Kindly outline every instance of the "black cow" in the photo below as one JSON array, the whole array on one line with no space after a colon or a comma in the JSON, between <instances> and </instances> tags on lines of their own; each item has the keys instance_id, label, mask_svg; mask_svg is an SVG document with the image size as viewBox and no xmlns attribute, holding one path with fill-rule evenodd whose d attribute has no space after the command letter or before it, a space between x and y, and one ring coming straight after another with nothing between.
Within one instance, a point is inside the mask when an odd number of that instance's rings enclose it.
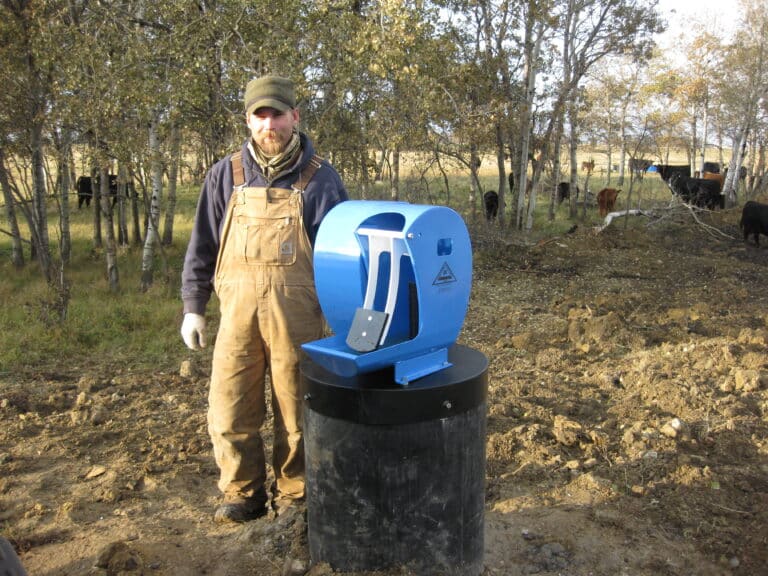
<instances>
[{"instance_id":1,"label":"black cow","mask_svg":"<svg viewBox=\"0 0 768 576\"><path fill-rule=\"evenodd\" d=\"M703 162L703 172L708 172L714 174L720 174L720 164L716 162Z\"/></svg>"},{"instance_id":2,"label":"black cow","mask_svg":"<svg viewBox=\"0 0 768 576\"><path fill-rule=\"evenodd\" d=\"M675 174L682 174L685 176L690 177L691 173L691 169L690 165L676 165L656 164L655 166L660 176L665 182L669 183L671 177Z\"/></svg>"},{"instance_id":3,"label":"black cow","mask_svg":"<svg viewBox=\"0 0 768 576\"><path fill-rule=\"evenodd\" d=\"M570 182L562 182L558 183L556 191L556 199L558 206L565 200L570 198ZM576 190L576 198L578 199L580 193L580 189L577 185Z\"/></svg>"},{"instance_id":4,"label":"black cow","mask_svg":"<svg viewBox=\"0 0 768 576\"><path fill-rule=\"evenodd\" d=\"M745 243L751 233L754 237L755 243L759 247L759 235L762 234L768 236L768 205L763 204L753 201L747 201L743 207L741 219L739 225L743 232Z\"/></svg>"},{"instance_id":5,"label":"black cow","mask_svg":"<svg viewBox=\"0 0 768 576\"><path fill-rule=\"evenodd\" d=\"M78 201L78 209L80 209L84 203L89 207L93 194L92 185L92 181L91 177L85 176L81 176L76 180L76 185Z\"/></svg>"},{"instance_id":6,"label":"black cow","mask_svg":"<svg viewBox=\"0 0 768 576\"><path fill-rule=\"evenodd\" d=\"M724 201L725 197L720 193L720 185L718 181L714 180L695 178L691 178L681 173L675 173L669 178L668 185L672 193L680 197L685 203L690 204L706 209L712 210L718 208L724 208Z\"/></svg>"},{"instance_id":7,"label":"black cow","mask_svg":"<svg viewBox=\"0 0 768 576\"><path fill-rule=\"evenodd\" d=\"M88 176L80 176L76 182L78 201L78 210L84 204L89 208L93 195L94 187L100 186L98 176L95 180ZM109 194L112 198L112 205L116 201L118 186L118 182L117 175L109 174ZM128 187L127 192L130 196L130 192L133 187L131 183Z\"/></svg>"},{"instance_id":8,"label":"black cow","mask_svg":"<svg viewBox=\"0 0 768 576\"><path fill-rule=\"evenodd\" d=\"M486 219L489 223L496 218L498 214L499 200L497 192L492 190L484 193L484 210Z\"/></svg>"}]
</instances>

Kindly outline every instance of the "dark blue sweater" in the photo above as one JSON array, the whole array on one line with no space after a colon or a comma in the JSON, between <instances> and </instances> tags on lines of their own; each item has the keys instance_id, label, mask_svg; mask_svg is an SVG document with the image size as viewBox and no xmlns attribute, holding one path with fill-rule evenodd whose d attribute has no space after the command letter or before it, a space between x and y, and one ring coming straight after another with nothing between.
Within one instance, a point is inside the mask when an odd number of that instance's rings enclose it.
<instances>
[{"instance_id":1,"label":"dark blue sweater","mask_svg":"<svg viewBox=\"0 0 768 576\"><path fill-rule=\"evenodd\" d=\"M227 206L233 190L233 178L230 154L212 166L206 176L199 199L194 223L183 266L181 293L185 312L204 314L213 289L213 279L223 223ZM326 160L314 175L303 193L303 218L306 231L310 241L313 246L320 223L327 212L338 203L348 199L348 194L337 172ZM301 133L302 153L300 160L291 168L276 175L272 180L268 180L249 152L246 141L242 148L242 161L247 187L272 187L289 189L298 179L303 168L308 164L314 153L314 148L309 138Z\"/></svg>"}]
</instances>

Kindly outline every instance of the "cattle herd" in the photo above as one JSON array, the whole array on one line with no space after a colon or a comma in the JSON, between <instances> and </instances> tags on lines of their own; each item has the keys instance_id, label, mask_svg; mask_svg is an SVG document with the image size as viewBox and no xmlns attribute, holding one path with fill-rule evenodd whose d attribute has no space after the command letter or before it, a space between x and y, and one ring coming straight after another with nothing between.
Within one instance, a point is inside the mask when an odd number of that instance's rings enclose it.
<instances>
[{"instance_id":1,"label":"cattle herd","mask_svg":"<svg viewBox=\"0 0 768 576\"><path fill-rule=\"evenodd\" d=\"M724 200L724 196L721 192L722 186L721 182L717 180L705 178L693 178L680 173L676 173L672 175L667 183L673 193L677 195L687 204L691 204L705 209L712 210L718 208L724 208L725 204Z\"/></svg>"},{"instance_id":2,"label":"cattle herd","mask_svg":"<svg viewBox=\"0 0 768 576\"><path fill-rule=\"evenodd\" d=\"M94 194L94 190L98 189L99 181L98 177L93 178L89 176L79 176L76 182L76 188L78 200L78 210L84 206L89 207ZM113 206L117 199L119 188L117 175L109 174L109 196L111 197ZM135 188L132 182L128 182L125 187L125 195L129 198L135 194Z\"/></svg>"},{"instance_id":3,"label":"cattle herd","mask_svg":"<svg viewBox=\"0 0 768 576\"><path fill-rule=\"evenodd\" d=\"M725 197L723 193L725 174L721 174L719 164L705 161L701 177L691 177L691 165L677 165L655 164L646 160L631 159L630 169L644 172L653 166L673 194L687 204L708 210L721 209L725 207ZM768 235L768 205L749 200L743 207L741 219L739 224L744 236L744 242L748 241L749 236L753 236L755 244L759 247L759 234ZM621 189L603 188L597 195L598 212L602 218L613 211ZM498 216L499 200L498 193L492 190L484 194L484 210L486 221L491 222ZM569 182L559 182L556 188L556 200L558 205L570 197L571 186ZM582 169L590 171L594 168L594 162L582 164ZM514 190L514 175L509 173L510 190ZM742 180L746 171L742 168L739 176ZM576 187L576 199L582 190Z\"/></svg>"},{"instance_id":4,"label":"cattle herd","mask_svg":"<svg viewBox=\"0 0 768 576\"><path fill-rule=\"evenodd\" d=\"M689 165L656 165L656 169L673 194L687 204L710 210L718 208L724 208L725 198L722 192L724 178L719 173L705 172L702 178L695 178L690 176L691 170Z\"/></svg>"}]
</instances>

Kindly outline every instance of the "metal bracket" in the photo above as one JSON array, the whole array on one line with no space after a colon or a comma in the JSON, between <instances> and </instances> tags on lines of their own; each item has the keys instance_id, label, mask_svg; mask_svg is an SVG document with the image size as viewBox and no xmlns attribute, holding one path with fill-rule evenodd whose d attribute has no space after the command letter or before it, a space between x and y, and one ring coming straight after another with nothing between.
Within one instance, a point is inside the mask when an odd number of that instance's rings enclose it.
<instances>
[{"instance_id":1,"label":"metal bracket","mask_svg":"<svg viewBox=\"0 0 768 576\"><path fill-rule=\"evenodd\" d=\"M369 251L369 266L366 293L362 308L368 314L380 314L374 308L374 301L378 287L380 260L382 253L390 253L390 265L387 296L384 308L384 322L375 347L382 345L386 339L397 299L400 276L400 261L402 256L408 254L407 246L404 240L404 235L402 231L367 228L359 228L356 234L368 237ZM354 321L350 334L355 327ZM359 309L355 317L356 322ZM350 345L353 349L357 349Z\"/></svg>"}]
</instances>

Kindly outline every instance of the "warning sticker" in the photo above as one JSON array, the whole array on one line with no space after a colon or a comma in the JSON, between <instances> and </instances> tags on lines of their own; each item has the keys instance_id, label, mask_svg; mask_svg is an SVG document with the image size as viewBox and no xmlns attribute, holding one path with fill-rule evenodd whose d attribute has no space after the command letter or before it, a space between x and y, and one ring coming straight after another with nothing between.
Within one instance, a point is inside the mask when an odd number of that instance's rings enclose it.
<instances>
[{"instance_id":1,"label":"warning sticker","mask_svg":"<svg viewBox=\"0 0 768 576\"><path fill-rule=\"evenodd\" d=\"M433 282L433 285L439 285L451 283L458 281L450 268L446 261L440 269L438 274Z\"/></svg>"}]
</instances>

